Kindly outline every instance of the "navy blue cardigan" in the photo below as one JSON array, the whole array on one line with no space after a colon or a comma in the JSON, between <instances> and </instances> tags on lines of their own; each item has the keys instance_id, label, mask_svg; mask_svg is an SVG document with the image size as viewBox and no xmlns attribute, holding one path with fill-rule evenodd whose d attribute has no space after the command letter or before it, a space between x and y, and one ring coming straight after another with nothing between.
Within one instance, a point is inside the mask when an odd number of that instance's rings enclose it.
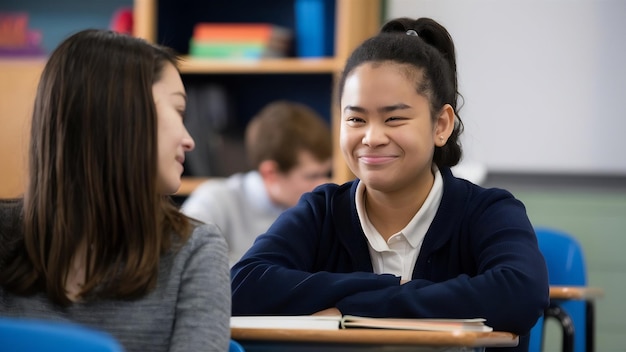
<instances>
[{"instance_id":1,"label":"navy blue cardigan","mask_svg":"<svg viewBox=\"0 0 626 352\"><path fill-rule=\"evenodd\" d=\"M462 179L455 178L448 168L441 168L444 182L442 202L424 240L410 282L400 286L400 278L390 274L374 274L366 238L361 228L356 209L355 194L358 179L342 185L326 184L303 196L296 206L284 212L231 270L233 315L289 315L310 314L335 306L344 314L380 317L430 317L465 318L484 317L493 329L515 333L521 336L517 350L528 350L528 333L549 302L549 288L546 264L537 244L536 236L522 203L505 190L483 188Z\"/></svg>"}]
</instances>

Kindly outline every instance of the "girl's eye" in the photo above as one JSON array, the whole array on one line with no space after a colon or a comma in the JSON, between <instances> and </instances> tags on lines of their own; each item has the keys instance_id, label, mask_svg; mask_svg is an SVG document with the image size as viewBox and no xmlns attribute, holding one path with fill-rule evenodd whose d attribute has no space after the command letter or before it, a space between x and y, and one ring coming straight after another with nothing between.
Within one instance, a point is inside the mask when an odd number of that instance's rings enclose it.
<instances>
[{"instance_id":1,"label":"girl's eye","mask_svg":"<svg viewBox=\"0 0 626 352\"><path fill-rule=\"evenodd\" d=\"M402 117L391 117L387 119L386 122L397 122L406 120L406 118Z\"/></svg>"},{"instance_id":2,"label":"girl's eye","mask_svg":"<svg viewBox=\"0 0 626 352\"><path fill-rule=\"evenodd\" d=\"M364 120L358 117L351 117L347 118L347 121L353 123L357 123L364 122Z\"/></svg>"}]
</instances>

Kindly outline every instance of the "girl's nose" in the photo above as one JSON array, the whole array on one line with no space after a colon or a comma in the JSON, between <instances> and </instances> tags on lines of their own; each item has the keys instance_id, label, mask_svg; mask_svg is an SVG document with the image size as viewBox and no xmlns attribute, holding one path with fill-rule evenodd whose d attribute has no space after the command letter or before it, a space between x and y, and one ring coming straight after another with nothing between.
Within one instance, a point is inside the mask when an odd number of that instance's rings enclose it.
<instances>
[{"instance_id":1,"label":"girl's nose","mask_svg":"<svg viewBox=\"0 0 626 352\"><path fill-rule=\"evenodd\" d=\"M388 143L388 139L386 134L384 128L380 126L376 126L375 124L370 124L367 129L364 136L363 135L362 143L370 147L374 147Z\"/></svg>"},{"instance_id":2,"label":"girl's nose","mask_svg":"<svg viewBox=\"0 0 626 352\"><path fill-rule=\"evenodd\" d=\"M182 142L184 150L187 152L192 151L195 147L195 143L193 139L188 132L186 128L185 131L185 135Z\"/></svg>"}]
</instances>

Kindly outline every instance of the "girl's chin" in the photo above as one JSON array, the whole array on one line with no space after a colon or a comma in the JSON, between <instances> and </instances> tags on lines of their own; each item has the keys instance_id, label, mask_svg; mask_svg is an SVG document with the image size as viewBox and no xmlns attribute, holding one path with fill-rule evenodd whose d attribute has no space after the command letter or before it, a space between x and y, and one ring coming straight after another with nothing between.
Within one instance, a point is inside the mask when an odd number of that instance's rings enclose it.
<instances>
[{"instance_id":1,"label":"girl's chin","mask_svg":"<svg viewBox=\"0 0 626 352\"><path fill-rule=\"evenodd\" d=\"M177 180L173 180L165 184L163 184L159 185L158 189L158 193L162 195L172 195L176 193L177 193L181 186L181 181L179 177Z\"/></svg>"}]
</instances>

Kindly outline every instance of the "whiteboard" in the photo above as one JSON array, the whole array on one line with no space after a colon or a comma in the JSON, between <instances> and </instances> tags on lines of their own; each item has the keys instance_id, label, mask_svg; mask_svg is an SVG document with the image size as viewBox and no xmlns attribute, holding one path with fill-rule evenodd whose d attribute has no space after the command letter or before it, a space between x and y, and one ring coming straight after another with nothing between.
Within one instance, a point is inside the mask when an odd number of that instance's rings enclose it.
<instances>
[{"instance_id":1,"label":"whiteboard","mask_svg":"<svg viewBox=\"0 0 626 352\"><path fill-rule=\"evenodd\" d=\"M449 30L457 48L459 89L466 102L458 113L466 126L461 139L464 149L464 161L484 165L489 172L549 173L626 175L626 6L625 0L387 0L386 19L398 17L432 17Z\"/></svg>"}]
</instances>

